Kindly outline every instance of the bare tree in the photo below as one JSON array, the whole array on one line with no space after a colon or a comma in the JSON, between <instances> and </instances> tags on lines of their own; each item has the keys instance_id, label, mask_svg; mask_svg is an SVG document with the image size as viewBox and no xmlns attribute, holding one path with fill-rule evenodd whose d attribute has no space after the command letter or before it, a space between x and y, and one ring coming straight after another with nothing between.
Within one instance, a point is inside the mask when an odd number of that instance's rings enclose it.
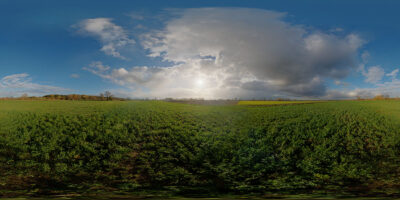
<instances>
[{"instance_id":1,"label":"bare tree","mask_svg":"<svg viewBox=\"0 0 400 200\"><path fill-rule=\"evenodd\" d=\"M110 93L112 92L107 91L106 90L104 94L107 100L107 101L112 100L112 96L114 96Z\"/></svg>"},{"instance_id":2,"label":"bare tree","mask_svg":"<svg viewBox=\"0 0 400 200\"><path fill-rule=\"evenodd\" d=\"M21 99L25 99L24 100L28 98L28 94L26 93L25 93L21 95Z\"/></svg>"}]
</instances>

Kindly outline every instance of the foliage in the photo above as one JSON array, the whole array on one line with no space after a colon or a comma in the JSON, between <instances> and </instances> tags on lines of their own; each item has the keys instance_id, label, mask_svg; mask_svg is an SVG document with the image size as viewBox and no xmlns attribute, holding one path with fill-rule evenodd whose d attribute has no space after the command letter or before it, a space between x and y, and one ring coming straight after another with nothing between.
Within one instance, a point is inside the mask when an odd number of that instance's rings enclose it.
<instances>
[{"instance_id":1,"label":"foliage","mask_svg":"<svg viewBox=\"0 0 400 200\"><path fill-rule=\"evenodd\" d=\"M193 188L206 188L222 191L244 192L287 191L310 189L321 189L350 188L366 186L370 188L379 185L390 187L398 181L400 140L399 135L399 124L394 115L400 116L400 112L385 115L385 111L400 107L400 102L341 101L287 106L261 107L233 106L206 106L150 101L98 102L32 101L2 101L0 105L0 109L4 111L0 118L0 124L7 128L0 129L0 189L47 189L110 188L133 191L143 188L178 188L182 191L194 192Z\"/></svg>"}]
</instances>

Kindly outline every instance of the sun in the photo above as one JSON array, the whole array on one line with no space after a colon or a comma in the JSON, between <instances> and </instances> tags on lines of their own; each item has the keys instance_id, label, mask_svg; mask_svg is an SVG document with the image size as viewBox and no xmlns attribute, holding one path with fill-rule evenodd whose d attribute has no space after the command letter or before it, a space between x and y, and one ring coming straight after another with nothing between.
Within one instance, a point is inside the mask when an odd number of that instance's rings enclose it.
<instances>
[{"instance_id":1,"label":"sun","mask_svg":"<svg viewBox=\"0 0 400 200\"><path fill-rule=\"evenodd\" d=\"M205 82L202 78L198 78L197 80L196 78L195 84L198 88L202 88L203 87Z\"/></svg>"}]
</instances>

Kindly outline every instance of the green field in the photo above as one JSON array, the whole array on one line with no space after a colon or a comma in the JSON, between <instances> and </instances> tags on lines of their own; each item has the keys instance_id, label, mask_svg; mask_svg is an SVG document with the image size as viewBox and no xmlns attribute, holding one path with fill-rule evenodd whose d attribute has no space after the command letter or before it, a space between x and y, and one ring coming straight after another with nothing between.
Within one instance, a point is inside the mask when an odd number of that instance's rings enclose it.
<instances>
[{"instance_id":1,"label":"green field","mask_svg":"<svg viewBox=\"0 0 400 200\"><path fill-rule=\"evenodd\" d=\"M180 196L190 195L211 196L217 194L284 194L317 193L362 195L371 194L398 194L400 186L400 101L335 101L287 106L240 106L236 105L210 106L173 103L156 101L0 101L0 196L51 194L111 192L130 193L146 193L170 194Z\"/></svg>"},{"instance_id":2,"label":"green field","mask_svg":"<svg viewBox=\"0 0 400 200\"><path fill-rule=\"evenodd\" d=\"M267 106L280 105L297 104L317 103L323 102L321 101L240 101L239 100L238 105L243 105L260 106Z\"/></svg>"}]
</instances>

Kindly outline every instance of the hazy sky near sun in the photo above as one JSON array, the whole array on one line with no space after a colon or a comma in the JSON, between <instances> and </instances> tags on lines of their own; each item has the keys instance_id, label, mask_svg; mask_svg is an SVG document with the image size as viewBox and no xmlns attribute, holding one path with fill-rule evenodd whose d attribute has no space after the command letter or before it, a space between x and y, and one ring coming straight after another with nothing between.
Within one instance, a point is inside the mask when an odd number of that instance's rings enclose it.
<instances>
[{"instance_id":1,"label":"hazy sky near sun","mask_svg":"<svg viewBox=\"0 0 400 200\"><path fill-rule=\"evenodd\" d=\"M330 1L286 1L231 0L173 1L153 0L139 1L122 0L112 1L90 0L85 1L71 0L46 1L0 0L0 96L8 96L57 94L96 94L108 90L118 96L136 98L163 98L167 97L184 98L240 98L244 99L285 97L303 99L337 99L386 94L400 97L400 46L399 1L370 1L366 0Z\"/></svg>"}]
</instances>

